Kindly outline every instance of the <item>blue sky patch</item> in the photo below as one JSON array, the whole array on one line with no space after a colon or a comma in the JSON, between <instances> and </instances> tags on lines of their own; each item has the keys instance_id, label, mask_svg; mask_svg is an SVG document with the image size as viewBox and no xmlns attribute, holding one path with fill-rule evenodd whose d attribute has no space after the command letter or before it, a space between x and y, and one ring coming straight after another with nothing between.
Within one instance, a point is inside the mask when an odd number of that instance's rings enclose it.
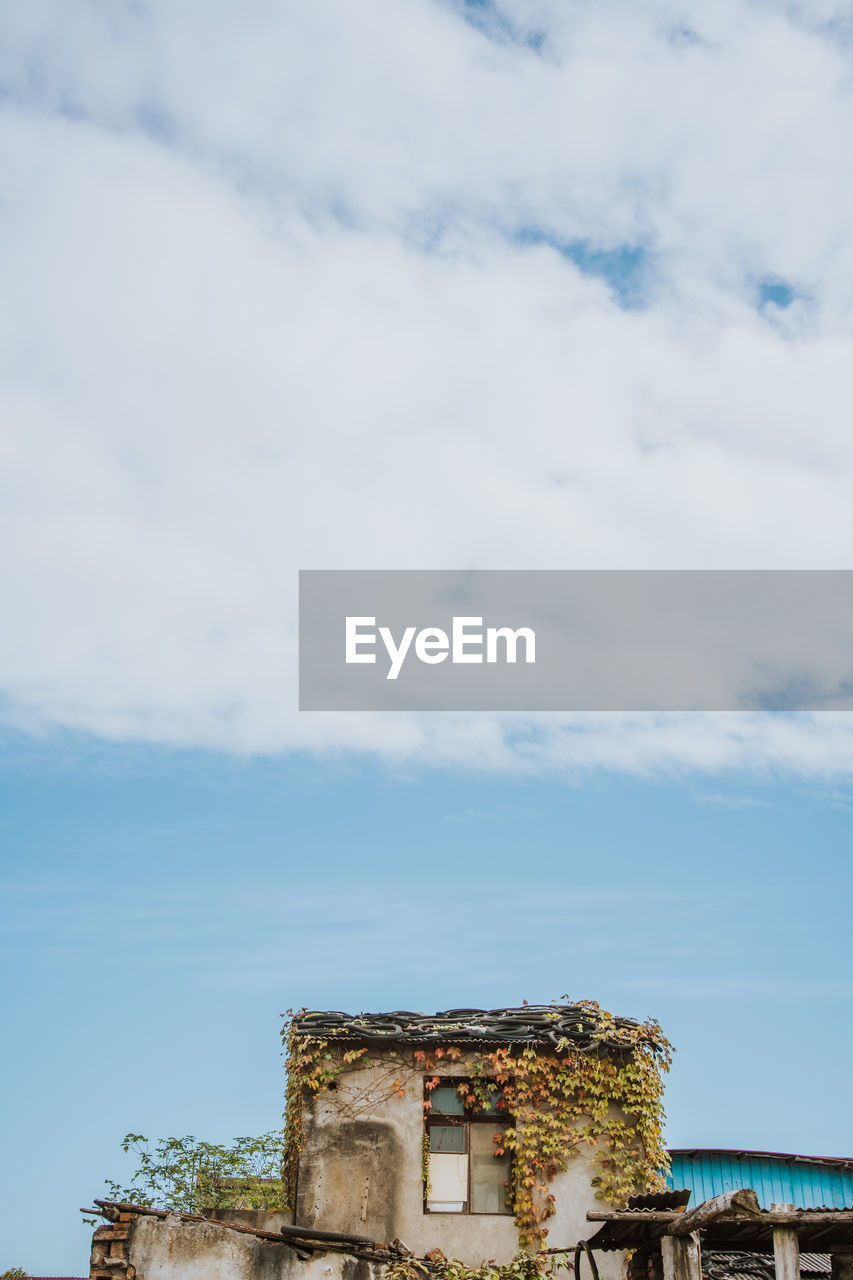
<instances>
[{"instance_id":1,"label":"blue sky patch","mask_svg":"<svg viewBox=\"0 0 853 1280\"><path fill-rule=\"evenodd\" d=\"M541 31L529 31L519 27L504 14L494 0L451 0L452 6L465 21L490 39L503 43L512 43L525 46L538 53L542 51L545 41L545 33Z\"/></svg>"},{"instance_id":2,"label":"blue sky patch","mask_svg":"<svg viewBox=\"0 0 853 1280\"><path fill-rule=\"evenodd\" d=\"M675 48L685 48L705 44L704 39L692 28L686 25L678 25L671 28L667 33L668 43Z\"/></svg>"},{"instance_id":3,"label":"blue sky patch","mask_svg":"<svg viewBox=\"0 0 853 1280\"><path fill-rule=\"evenodd\" d=\"M638 308L644 304L649 262L649 252L639 245L623 244L611 249L594 248L588 239L563 240L537 228L525 228L515 234L515 241L522 245L547 245L576 266L583 274L597 277L605 281L613 292L620 306L626 309Z\"/></svg>"},{"instance_id":4,"label":"blue sky patch","mask_svg":"<svg viewBox=\"0 0 853 1280\"><path fill-rule=\"evenodd\" d=\"M759 305L762 309L769 305L785 309L798 297L796 290L783 279L775 277L768 277L759 282Z\"/></svg>"}]
</instances>

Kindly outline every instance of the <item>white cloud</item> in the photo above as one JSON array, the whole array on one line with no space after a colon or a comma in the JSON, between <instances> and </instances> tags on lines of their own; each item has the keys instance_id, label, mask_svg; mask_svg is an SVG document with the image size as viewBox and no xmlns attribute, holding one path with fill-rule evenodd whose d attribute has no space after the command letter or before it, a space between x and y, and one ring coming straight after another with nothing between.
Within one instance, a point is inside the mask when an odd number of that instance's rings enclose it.
<instances>
[{"instance_id":1,"label":"white cloud","mask_svg":"<svg viewBox=\"0 0 853 1280\"><path fill-rule=\"evenodd\" d=\"M0 674L11 723L250 750L355 749L501 768L765 767L850 772L853 738L843 718L701 718L535 723L526 735L509 719L298 716L295 710L295 577L298 567L849 567L853 300L850 51L839 10L730 0L714 6L505 4L480 11L484 33L449 3L302 4L74 6L34 1L4 16L0 147L7 200L0 208L3 470ZM643 305L625 310L610 287L549 246L519 243L522 228L604 252L634 246L646 252ZM787 280L799 296L789 308L758 308L760 281Z\"/></svg>"}]
</instances>

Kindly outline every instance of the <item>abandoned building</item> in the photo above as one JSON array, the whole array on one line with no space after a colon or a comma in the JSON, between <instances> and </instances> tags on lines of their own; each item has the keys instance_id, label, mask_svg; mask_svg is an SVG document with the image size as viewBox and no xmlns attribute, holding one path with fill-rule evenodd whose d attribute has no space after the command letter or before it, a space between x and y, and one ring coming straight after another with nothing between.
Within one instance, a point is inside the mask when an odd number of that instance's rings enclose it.
<instances>
[{"instance_id":1,"label":"abandoned building","mask_svg":"<svg viewBox=\"0 0 853 1280\"><path fill-rule=\"evenodd\" d=\"M487 1257L506 1263L523 1244L512 1205L513 1154L504 1140L507 1130L525 1124L525 1117L508 1114L507 1098L518 1094L511 1084L499 1087L500 1067L520 1069L526 1058L547 1060L564 1051L624 1059L631 1055L630 1032L640 1025L624 1018L600 1024L593 1009L576 1006L527 1007L502 1011L454 1010L428 1017L402 1012L354 1018L339 1014L304 1013L294 1021L292 1031L298 1056L300 1044L323 1042L333 1077L321 1089L305 1091L300 1150L294 1180L295 1225L353 1232L384 1240L401 1239L418 1254L438 1246L446 1254L474 1264ZM586 1212L597 1205L598 1144L583 1141L579 1129L573 1150L549 1185L547 1244L571 1246L586 1233ZM492 1087L490 1096L473 1097L475 1083ZM555 1107L542 1087L541 1107ZM624 1115L613 1114L617 1123L628 1123Z\"/></svg>"},{"instance_id":2,"label":"abandoned building","mask_svg":"<svg viewBox=\"0 0 853 1280\"><path fill-rule=\"evenodd\" d=\"M452 1257L475 1269L487 1261L504 1267L521 1251L556 1257L582 1280L642 1280L820 1280L853 1280L853 1215L849 1161L822 1162L752 1153L676 1152L667 1189L660 1144L660 1074L668 1063L668 1047L656 1024L616 1018L589 1004L537 1006L495 1011L453 1010L431 1016L405 1012L360 1016L302 1011L290 1021L285 1177L290 1207L276 1214L220 1209L212 1217L97 1200L105 1225L94 1232L91 1280L426 1280ZM743 1180L759 1182L761 1199Z\"/></svg>"}]
</instances>

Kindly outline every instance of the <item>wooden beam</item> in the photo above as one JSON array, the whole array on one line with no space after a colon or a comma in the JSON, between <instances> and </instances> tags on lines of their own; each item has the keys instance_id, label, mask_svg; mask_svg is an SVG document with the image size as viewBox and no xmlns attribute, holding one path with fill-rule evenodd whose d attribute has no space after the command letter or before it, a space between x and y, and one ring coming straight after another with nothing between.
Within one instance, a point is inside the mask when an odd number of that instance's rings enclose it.
<instances>
[{"instance_id":1,"label":"wooden beam","mask_svg":"<svg viewBox=\"0 0 853 1280\"><path fill-rule=\"evenodd\" d=\"M698 1235L694 1235L687 1238L667 1236L661 1238L661 1252L663 1264L664 1280L702 1280L701 1259Z\"/></svg>"},{"instance_id":2,"label":"wooden beam","mask_svg":"<svg viewBox=\"0 0 853 1280\"><path fill-rule=\"evenodd\" d=\"M589 1222L601 1222L620 1221L634 1223L668 1224L678 1222L687 1217L686 1213L671 1211L616 1210L612 1211L588 1211L586 1217ZM834 1210L795 1210L794 1220L800 1225L845 1226L853 1224L853 1209ZM753 1222L771 1227L775 1225L791 1225L792 1214L779 1213L772 1211L760 1211L760 1217L753 1214L745 1214L741 1220L745 1226ZM731 1220L737 1223L738 1217L736 1213Z\"/></svg>"},{"instance_id":3,"label":"wooden beam","mask_svg":"<svg viewBox=\"0 0 853 1280\"><path fill-rule=\"evenodd\" d=\"M807 1226L811 1224L822 1225L848 1225L853 1224L853 1209L842 1209L830 1211L796 1209L792 1212L785 1213L772 1209L761 1214L761 1221L771 1226L789 1224L793 1221L798 1225Z\"/></svg>"},{"instance_id":4,"label":"wooden beam","mask_svg":"<svg viewBox=\"0 0 853 1280\"><path fill-rule=\"evenodd\" d=\"M775 1226L773 1230L773 1242L776 1280L800 1280L799 1247L796 1230L791 1227Z\"/></svg>"},{"instance_id":5,"label":"wooden beam","mask_svg":"<svg viewBox=\"0 0 853 1280\"><path fill-rule=\"evenodd\" d=\"M672 1236L683 1237L702 1229L724 1216L734 1217L742 1214L752 1218L759 1217L761 1213L755 1191L751 1189L738 1189L715 1197L702 1203L692 1210L678 1214L672 1221L667 1233Z\"/></svg>"},{"instance_id":6,"label":"wooden beam","mask_svg":"<svg viewBox=\"0 0 853 1280\"><path fill-rule=\"evenodd\" d=\"M682 1241L664 1236L661 1240L661 1250L663 1266L663 1274L664 1280L686 1280L686 1269L683 1259L684 1248Z\"/></svg>"},{"instance_id":7,"label":"wooden beam","mask_svg":"<svg viewBox=\"0 0 853 1280\"><path fill-rule=\"evenodd\" d=\"M688 1280L703 1280L700 1237L698 1233L694 1233L685 1241L686 1247L686 1257Z\"/></svg>"}]
</instances>

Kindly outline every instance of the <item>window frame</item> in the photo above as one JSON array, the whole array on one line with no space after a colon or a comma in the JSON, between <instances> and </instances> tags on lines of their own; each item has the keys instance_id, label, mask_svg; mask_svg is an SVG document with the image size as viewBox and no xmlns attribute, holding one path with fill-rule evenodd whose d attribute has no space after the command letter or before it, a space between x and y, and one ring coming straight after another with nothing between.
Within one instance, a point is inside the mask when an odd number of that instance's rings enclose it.
<instances>
[{"instance_id":1,"label":"window frame","mask_svg":"<svg viewBox=\"0 0 853 1280\"><path fill-rule=\"evenodd\" d=\"M430 1109L425 1111L424 1128L428 1155L432 1154L429 1144L431 1127L448 1127L461 1128L464 1133L464 1152L457 1153L467 1156L467 1176L466 1199L462 1210L434 1210L429 1207L426 1183L423 1189L423 1213L438 1217L512 1217L513 1211L509 1204L499 1211L472 1210L472 1167L470 1133L470 1125L490 1125L503 1130L512 1127L512 1118L507 1110L499 1116L481 1113L465 1106L463 1097L463 1112L458 1114L432 1113ZM427 1082L436 1078L432 1075L424 1078L424 1100L430 1100L436 1089L450 1087L458 1091L458 1085L471 1083L470 1076L440 1077L433 1089L427 1089ZM506 1199L510 1197L514 1176L514 1161L511 1153L507 1153L509 1157L509 1169L506 1181Z\"/></svg>"}]
</instances>

